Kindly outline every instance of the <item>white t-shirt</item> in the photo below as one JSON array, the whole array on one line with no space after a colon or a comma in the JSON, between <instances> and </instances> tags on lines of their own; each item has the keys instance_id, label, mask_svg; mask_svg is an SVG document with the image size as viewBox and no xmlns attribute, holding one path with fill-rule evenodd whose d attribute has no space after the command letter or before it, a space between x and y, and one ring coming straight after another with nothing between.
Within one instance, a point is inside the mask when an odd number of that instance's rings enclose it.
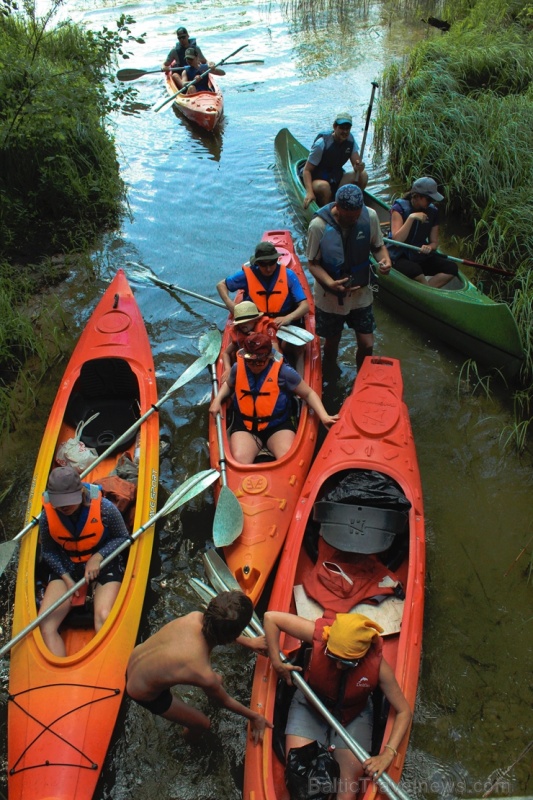
<instances>
[{"instance_id":1,"label":"white t-shirt","mask_svg":"<svg viewBox=\"0 0 533 800\"><path fill-rule=\"evenodd\" d=\"M344 304L340 305L338 296L326 291L315 279L314 286L314 297L316 306L324 311L341 315L347 315L352 309L368 307L373 301L373 294L369 286L362 287L342 299ZM306 250L307 260L316 262L321 260L320 244L326 227L326 221L320 217L314 217L309 226ZM377 214L373 209L367 208L370 221L370 245L371 251L375 251L382 247L384 243L379 221ZM344 241L350 229L341 229Z\"/></svg>"}]
</instances>

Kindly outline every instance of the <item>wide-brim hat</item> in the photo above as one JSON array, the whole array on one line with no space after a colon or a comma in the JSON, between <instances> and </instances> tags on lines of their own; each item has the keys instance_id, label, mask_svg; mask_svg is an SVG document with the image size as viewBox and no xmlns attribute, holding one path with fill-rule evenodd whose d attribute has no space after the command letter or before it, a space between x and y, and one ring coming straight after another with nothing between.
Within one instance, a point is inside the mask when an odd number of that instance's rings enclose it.
<instances>
[{"instance_id":1,"label":"wide-brim hat","mask_svg":"<svg viewBox=\"0 0 533 800\"><path fill-rule=\"evenodd\" d=\"M250 259L250 263L253 265L271 261L280 257L282 253L278 251L272 242L267 241L263 241L256 246L254 254Z\"/></svg>"},{"instance_id":2,"label":"wide-brim hat","mask_svg":"<svg viewBox=\"0 0 533 800\"><path fill-rule=\"evenodd\" d=\"M264 312L260 312L254 302L250 301L243 301L234 306L233 316L234 316L233 324L237 325L255 320L261 318L264 314Z\"/></svg>"}]
</instances>

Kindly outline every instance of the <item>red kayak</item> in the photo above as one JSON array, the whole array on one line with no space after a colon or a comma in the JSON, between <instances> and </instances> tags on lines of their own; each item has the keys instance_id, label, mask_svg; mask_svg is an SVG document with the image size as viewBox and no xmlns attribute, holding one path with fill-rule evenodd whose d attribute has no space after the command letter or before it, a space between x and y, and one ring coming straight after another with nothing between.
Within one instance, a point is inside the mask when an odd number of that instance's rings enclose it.
<instances>
[{"instance_id":1,"label":"red kayak","mask_svg":"<svg viewBox=\"0 0 533 800\"><path fill-rule=\"evenodd\" d=\"M304 402L300 407L295 440L289 452L278 461L268 457L260 463L245 465L235 461L232 457L225 424L223 431L228 486L235 493L243 510L244 529L234 543L224 547L224 555L229 567L245 593L256 603L278 558L315 450L319 420ZM308 283L294 248L290 232L284 229L264 232L262 240L272 242L283 255L280 261L296 273L304 289L310 308L305 320L306 330L313 334L315 325L314 303ZM321 396L321 378L320 341L316 336L305 346L303 379ZM216 468L220 465L215 421L209 416L209 437L211 465ZM230 317L223 336L222 351L229 344ZM222 358L216 363L219 385L222 372Z\"/></svg>"},{"instance_id":2,"label":"red kayak","mask_svg":"<svg viewBox=\"0 0 533 800\"><path fill-rule=\"evenodd\" d=\"M197 92L191 95L179 93L170 73L165 73L165 80L168 93L175 96L173 105L188 119L211 133L218 124L223 114L223 97L222 92L213 75L209 74L210 91Z\"/></svg>"},{"instance_id":3,"label":"red kayak","mask_svg":"<svg viewBox=\"0 0 533 800\"><path fill-rule=\"evenodd\" d=\"M324 608L345 612L353 609L377 621L383 628L383 651L412 710L415 704L421 653L424 598L425 546L421 480L407 408L402 400L403 384L398 360L388 358L366 357L351 394L342 406L340 420L330 429L310 471L293 514L270 599L269 609L295 613L313 620L321 616ZM275 730L266 730L263 745L247 744L243 796L255 800L280 800L286 792L284 778L284 732L289 699L278 686L277 676L266 656L258 656L250 705L275 723ZM332 574L339 566L353 581L353 586L328 584L335 587L324 595L321 582L327 565ZM385 707L382 724L374 723L374 748L377 753L383 741L388 741L393 720ZM409 735L405 736L387 774L395 781L401 777ZM281 646L287 657L294 657L300 649L300 642L282 633ZM370 800L381 794L373 783L360 797ZM379 691L374 693L374 709L382 707Z\"/></svg>"}]
</instances>

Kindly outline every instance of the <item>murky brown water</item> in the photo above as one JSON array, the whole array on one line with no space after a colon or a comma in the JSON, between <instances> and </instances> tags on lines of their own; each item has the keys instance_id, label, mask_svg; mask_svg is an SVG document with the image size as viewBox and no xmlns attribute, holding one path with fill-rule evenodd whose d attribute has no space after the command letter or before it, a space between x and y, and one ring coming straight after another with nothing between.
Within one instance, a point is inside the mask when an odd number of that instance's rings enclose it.
<instances>
[{"instance_id":1,"label":"murky brown water","mask_svg":"<svg viewBox=\"0 0 533 800\"><path fill-rule=\"evenodd\" d=\"M169 110L155 114L150 107L165 96L158 75L139 80L139 112L113 120L132 213L118 234L109 237L96 257L103 266L95 285L71 283L66 302L73 326L81 329L102 290L118 267L125 267L149 329L161 394L196 356L198 338L212 320L222 328L225 313L191 298L179 302L150 282L149 273L214 298L216 281L240 267L266 229L289 228L302 254L305 239L275 175L273 138L284 125L306 144L343 108L351 109L362 133L372 80L379 79L385 64L398 57L407 42L425 36L425 29L383 25L375 9L366 17L332 11L318 16L316 29L308 29L309 12L275 3L199 3L186 7L156 2L114 6L109 2L68 2L67 13L91 26L111 25L123 10L137 18L136 34L147 32L147 41L124 66L155 69L173 44L176 26L186 24L209 58L218 60L247 42L239 58L265 58L264 65L228 66L224 86L226 119L215 137L199 132ZM379 305L378 296L376 352L400 358L423 480L427 521L428 559L424 652L418 704L405 773L405 787L412 797L480 797L490 784L496 769L510 767L533 737L531 665L532 588L525 579L526 555L505 575L532 534L532 465L501 449L500 433L511 421L507 391L499 387L492 398L470 395L458 379L463 359ZM175 728L129 704L122 712L96 800L232 800L241 796L244 729L241 719L213 709L214 733L202 747L190 747ZM143 623L143 636L197 605L187 582L191 574L202 577L201 552L210 537L212 498L199 498L161 531ZM207 467L207 403L211 384L207 372L166 404L162 413L161 494L170 491L188 475ZM15 486L2 523L9 538L20 529L30 478L46 415L62 373L63 364L48 376L34 417L16 437L24 450L6 466ZM215 657L230 690L247 703L254 657L230 647ZM353 341L347 334L342 343L342 377L326 402L332 410L340 406L354 379ZM509 792L520 796L533 791L529 753L507 775ZM371 175L371 189L388 193L386 170L377 166ZM9 578L3 585L9 609L14 590ZM6 687L8 665L3 662L0 677ZM369 162L373 131L369 133L365 158ZM1 723L5 743L5 706Z\"/></svg>"}]
</instances>

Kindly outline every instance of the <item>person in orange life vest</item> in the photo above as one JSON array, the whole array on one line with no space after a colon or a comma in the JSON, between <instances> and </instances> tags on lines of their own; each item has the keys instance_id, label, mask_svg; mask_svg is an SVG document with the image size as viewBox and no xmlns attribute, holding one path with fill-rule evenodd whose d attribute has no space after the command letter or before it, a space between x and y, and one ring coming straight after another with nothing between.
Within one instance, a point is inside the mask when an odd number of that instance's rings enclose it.
<instances>
[{"instance_id":1,"label":"person in orange life vest","mask_svg":"<svg viewBox=\"0 0 533 800\"><path fill-rule=\"evenodd\" d=\"M303 677L327 708L366 751L370 752L372 736L372 707L371 694L378 684L397 713L388 741L382 745L380 755L369 757L362 765L344 742L298 690L293 697L286 726L286 751L303 746L315 740L327 745L335 744L335 757L341 767L337 800L353 800L357 795L357 781L365 774L375 782L390 766L399 746L411 723L412 713L391 668L382 657L381 627L364 615L355 613L341 614L326 611L323 617L313 621L286 612L268 611L263 618L267 645L273 668L290 685L292 681L291 672L302 668L280 661L280 633L284 632L312 646L311 657Z\"/></svg>"},{"instance_id":2,"label":"person in orange life vest","mask_svg":"<svg viewBox=\"0 0 533 800\"><path fill-rule=\"evenodd\" d=\"M40 613L45 611L76 583L84 577L87 584L95 580L94 599L94 618L95 632L99 631L108 616L119 591L124 571L124 562L120 555L100 572L100 562L130 537L120 512L110 501L102 497L99 487L91 484L82 484L79 474L72 468L67 466L53 469L48 478L47 489L43 495L43 509L39 521L39 531L42 557L50 571L48 582L40 608ZM47 648L57 656L66 656L65 645L57 629L71 608L71 597L39 625Z\"/></svg>"},{"instance_id":3,"label":"person in orange life vest","mask_svg":"<svg viewBox=\"0 0 533 800\"><path fill-rule=\"evenodd\" d=\"M221 354L224 370L221 379L221 383L226 382L235 359L236 352L243 347L245 338L251 333L264 333L271 338L273 347L277 348L276 329L271 320L258 310L256 304L250 301L244 301L234 306L234 317L233 324L229 330L231 341Z\"/></svg>"},{"instance_id":4,"label":"person in orange life vest","mask_svg":"<svg viewBox=\"0 0 533 800\"><path fill-rule=\"evenodd\" d=\"M283 356L272 348L271 340L267 335L252 333L245 339L243 349L237 353L237 362L232 368L229 376L212 402L209 411L214 416L221 414L224 401L233 393L234 418L230 442L231 452L236 461L250 465L263 447L267 446L277 460L290 449L295 437L294 427L290 418L292 393L301 397L318 416L324 425L328 427L338 420L338 415L330 416L318 396L293 368L284 362Z\"/></svg>"},{"instance_id":5,"label":"person in orange life vest","mask_svg":"<svg viewBox=\"0 0 533 800\"><path fill-rule=\"evenodd\" d=\"M208 62L208 64L201 63L198 51L193 47L189 47L185 52L186 67L181 75L182 84L184 85L192 81L196 84L188 87L185 93L189 95L199 92L213 91L209 83L207 73L211 72L211 74L222 76L226 74L225 71L217 67L214 62Z\"/></svg>"},{"instance_id":6,"label":"person in orange life vest","mask_svg":"<svg viewBox=\"0 0 533 800\"><path fill-rule=\"evenodd\" d=\"M263 241L256 246L254 254L250 259L250 265L246 265L234 275L220 281L216 287L221 298L229 310L233 315L235 303L229 294L243 289L244 294L243 299L253 301L259 310L271 318L277 329L282 325L291 324L304 317L309 310L309 305L303 289L297 276L290 268L286 268L280 261L281 254L271 242Z\"/></svg>"},{"instance_id":7,"label":"person in orange life vest","mask_svg":"<svg viewBox=\"0 0 533 800\"><path fill-rule=\"evenodd\" d=\"M201 63L206 64L207 60L198 45L195 38L190 37L186 28L180 25L176 32L178 41L175 46L169 53L161 68L166 72L173 68L180 67L183 69L187 64L185 57L186 50L190 47L194 47L197 51ZM181 78L181 71L179 72L172 72L172 78L177 88L181 89L183 85Z\"/></svg>"}]
</instances>

